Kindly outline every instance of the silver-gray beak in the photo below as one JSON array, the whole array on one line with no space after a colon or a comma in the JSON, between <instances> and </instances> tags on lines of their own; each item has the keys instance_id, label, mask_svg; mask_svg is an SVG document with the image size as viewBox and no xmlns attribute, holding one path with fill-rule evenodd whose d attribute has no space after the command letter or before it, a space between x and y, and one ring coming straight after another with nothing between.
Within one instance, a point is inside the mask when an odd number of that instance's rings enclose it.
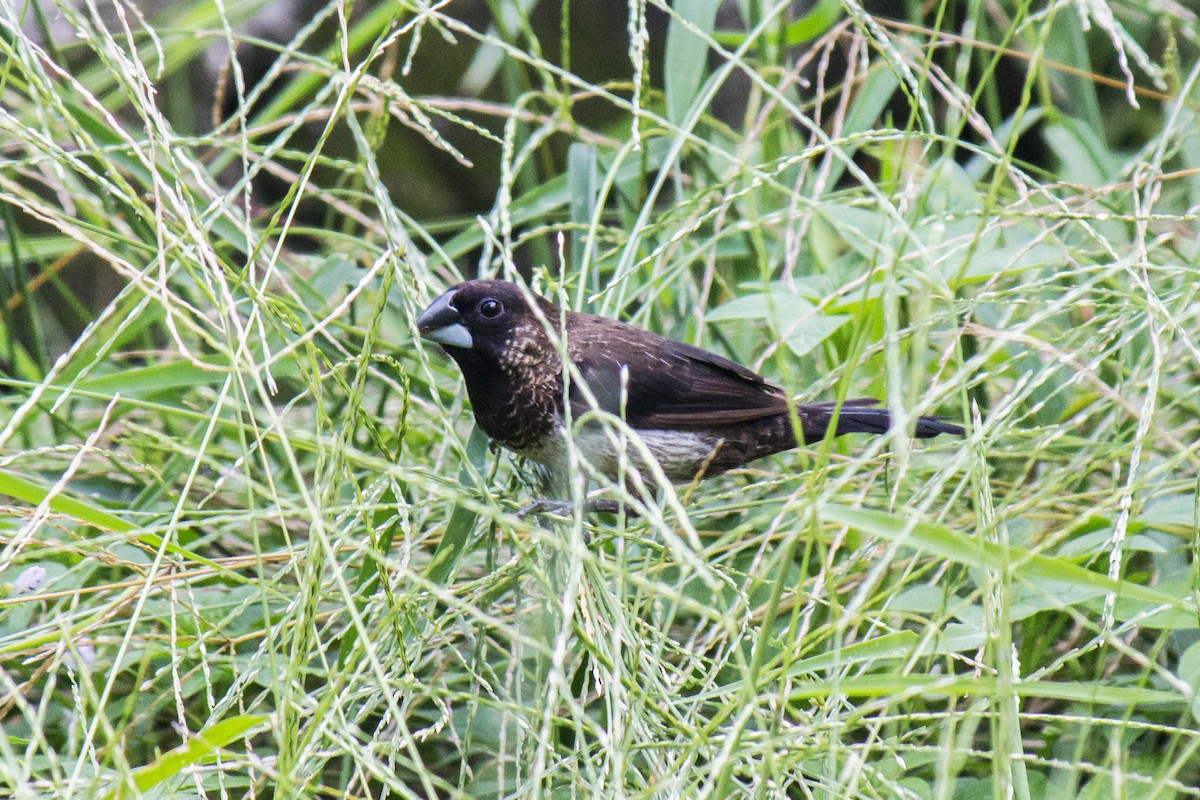
<instances>
[{"instance_id":1,"label":"silver-gray beak","mask_svg":"<svg viewBox=\"0 0 1200 800\"><path fill-rule=\"evenodd\" d=\"M473 341L470 331L463 325L460 313L453 305L453 297L456 290L450 289L438 297L418 318L416 323L418 331L423 338L446 346L467 349L473 348Z\"/></svg>"}]
</instances>

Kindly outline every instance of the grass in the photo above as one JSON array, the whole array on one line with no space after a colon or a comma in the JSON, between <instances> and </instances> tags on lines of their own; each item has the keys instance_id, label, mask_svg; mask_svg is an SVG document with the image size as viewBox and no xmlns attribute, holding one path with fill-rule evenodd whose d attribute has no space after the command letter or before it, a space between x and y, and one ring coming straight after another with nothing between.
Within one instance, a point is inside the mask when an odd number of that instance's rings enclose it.
<instances>
[{"instance_id":1,"label":"grass","mask_svg":"<svg viewBox=\"0 0 1200 800\"><path fill-rule=\"evenodd\" d=\"M0 8L0 583L0 787L13 797L516 797L1183 798L1200 796L1197 388L1197 20L1184 8L1058 4L940 5L898 20L828 1L795 18L783 3L641 5L495 4L486 19L450 5L319 6L276 41L257 34L259 2L66 9L25 1ZM449 284L474 273L521 278L559 301L713 349L754 367L807 400L876 396L899 414L940 413L969 426L965 440L850 437L756 462L730 475L668 492L640 519L569 520L543 529L515 517L537 489L513 457L489 453L450 361L415 337L415 314ZM251 43L271 56L256 72Z\"/></svg>"}]
</instances>

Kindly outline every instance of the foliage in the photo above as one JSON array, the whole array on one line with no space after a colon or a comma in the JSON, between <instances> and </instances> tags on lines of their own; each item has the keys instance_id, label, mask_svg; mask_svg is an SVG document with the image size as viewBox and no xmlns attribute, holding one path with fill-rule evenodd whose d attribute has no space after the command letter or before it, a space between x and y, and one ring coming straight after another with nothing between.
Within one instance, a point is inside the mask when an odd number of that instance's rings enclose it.
<instances>
[{"instance_id":1,"label":"foliage","mask_svg":"<svg viewBox=\"0 0 1200 800\"><path fill-rule=\"evenodd\" d=\"M1194 209L1200 204L1198 20L1183 4L1117 2L904 4L908 14L822 0L797 13L789 2L296 4L283 26L253 0L104 6L21 0L0 7L0 522L1 784L12 797L99 796L1100 798L1200 796L1197 435L1200 322ZM723 352L809 399L879 396L898 414L941 413L970 426L966 440L838 439L665 495L646 517L533 524L515 515L537 488L519 462L491 454L472 424L454 365L415 336L415 314L448 284L475 273L521 278L558 300Z\"/></svg>"}]
</instances>

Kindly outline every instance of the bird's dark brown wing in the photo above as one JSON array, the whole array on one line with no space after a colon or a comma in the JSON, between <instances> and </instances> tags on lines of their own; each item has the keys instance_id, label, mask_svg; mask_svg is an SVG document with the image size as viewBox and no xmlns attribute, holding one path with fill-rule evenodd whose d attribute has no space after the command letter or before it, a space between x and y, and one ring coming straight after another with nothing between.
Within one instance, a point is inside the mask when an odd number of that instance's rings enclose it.
<instances>
[{"instance_id":1,"label":"bird's dark brown wing","mask_svg":"<svg viewBox=\"0 0 1200 800\"><path fill-rule=\"evenodd\" d=\"M781 389L745 367L710 352L606 318L572 313L568 319L568 346L571 357L602 410L618 415L622 414L622 368L628 371L625 393L624 418L633 427L642 429L707 427L737 423L787 413L787 402ZM580 392L571 391L572 413L582 414L591 407Z\"/></svg>"}]
</instances>

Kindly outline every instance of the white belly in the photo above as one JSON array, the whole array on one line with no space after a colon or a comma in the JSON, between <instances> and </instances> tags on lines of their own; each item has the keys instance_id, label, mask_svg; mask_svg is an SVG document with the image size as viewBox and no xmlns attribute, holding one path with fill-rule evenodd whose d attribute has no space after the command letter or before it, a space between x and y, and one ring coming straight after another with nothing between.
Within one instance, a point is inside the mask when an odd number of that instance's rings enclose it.
<instances>
[{"instance_id":1,"label":"white belly","mask_svg":"<svg viewBox=\"0 0 1200 800\"><path fill-rule=\"evenodd\" d=\"M719 442L691 431L653 429L620 431L615 428L596 424L577 429L574 435L574 446L580 456L610 480L616 481L622 464L621 451L624 450L625 471L637 470L648 484L654 484L654 474L643 455L646 450L656 460L668 479L673 482L688 482L701 470ZM541 447L523 450L521 455L546 467L551 476L549 490L557 494L569 491L570 466L565 426L559 424L554 436Z\"/></svg>"}]
</instances>

